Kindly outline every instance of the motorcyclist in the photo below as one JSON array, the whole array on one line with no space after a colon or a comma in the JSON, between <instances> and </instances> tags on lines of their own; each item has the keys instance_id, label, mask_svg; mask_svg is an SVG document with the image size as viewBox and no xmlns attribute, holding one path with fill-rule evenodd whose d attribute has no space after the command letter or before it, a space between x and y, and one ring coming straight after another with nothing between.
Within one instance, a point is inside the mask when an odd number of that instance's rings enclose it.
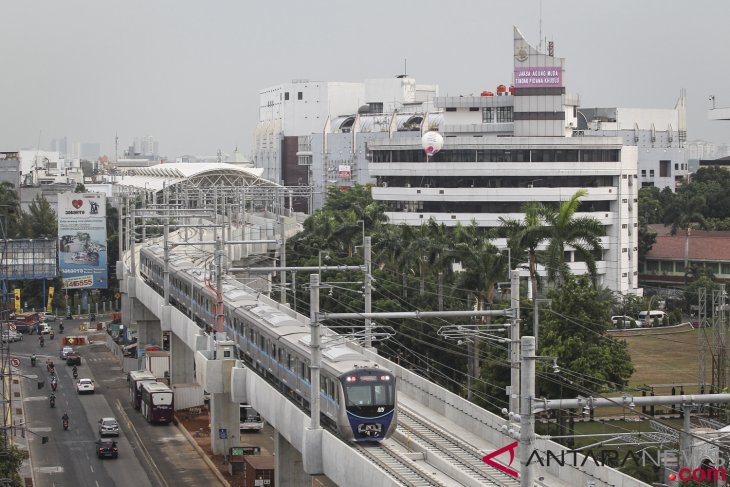
<instances>
[{"instance_id":1,"label":"motorcyclist","mask_svg":"<svg viewBox=\"0 0 730 487\"><path fill-rule=\"evenodd\" d=\"M78 373L77 366L74 365L72 371L74 379L76 379L78 377Z\"/></svg>"},{"instance_id":2,"label":"motorcyclist","mask_svg":"<svg viewBox=\"0 0 730 487\"><path fill-rule=\"evenodd\" d=\"M50 403L50 407L53 408L55 407L56 398L55 393L52 392L49 399Z\"/></svg>"},{"instance_id":3,"label":"motorcyclist","mask_svg":"<svg viewBox=\"0 0 730 487\"><path fill-rule=\"evenodd\" d=\"M54 338L54 332L52 329L49 333L49 338L52 339Z\"/></svg>"},{"instance_id":4,"label":"motorcyclist","mask_svg":"<svg viewBox=\"0 0 730 487\"><path fill-rule=\"evenodd\" d=\"M35 366L36 364L37 358L35 354L32 354L30 358L32 366Z\"/></svg>"},{"instance_id":5,"label":"motorcyclist","mask_svg":"<svg viewBox=\"0 0 730 487\"><path fill-rule=\"evenodd\" d=\"M63 334L64 328L63 322L61 319L59 326L60 334Z\"/></svg>"},{"instance_id":6,"label":"motorcyclist","mask_svg":"<svg viewBox=\"0 0 730 487\"><path fill-rule=\"evenodd\" d=\"M64 413L62 417L63 425L64 429L68 429L68 425L69 417L67 413Z\"/></svg>"},{"instance_id":7,"label":"motorcyclist","mask_svg":"<svg viewBox=\"0 0 730 487\"><path fill-rule=\"evenodd\" d=\"M44 345L44 338L42 334L40 337L39 335L39 342L41 347L45 346Z\"/></svg>"},{"instance_id":8,"label":"motorcyclist","mask_svg":"<svg viewBox=\"0 0 730 487\"><path fill-rule=\"evenodd\" d=\"M54 375L51 379L51 382L50 382L52 390L55 391L57 387L58 382L55 376Z\"/></svg>"}]
</instances>

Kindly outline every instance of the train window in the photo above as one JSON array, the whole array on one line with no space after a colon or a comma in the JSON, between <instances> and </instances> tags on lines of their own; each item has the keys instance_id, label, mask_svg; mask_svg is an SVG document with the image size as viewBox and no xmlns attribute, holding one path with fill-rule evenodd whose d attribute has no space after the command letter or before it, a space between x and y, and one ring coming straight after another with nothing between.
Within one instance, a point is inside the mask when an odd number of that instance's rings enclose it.
<instances>
[{"instance_id":1,"label":"train window","mask_svg":"<svg viewBox=\"0 0 730 487\"><path fill-rule=\"evenodd\" d=\"M266 351L265 342L265 337L261 335L259 337L259 347L262 351Z\"/></svg>"},{"instance_id":2,"label":"train window","mask_svg":"<svg viewBox=\"0 0 730 487\"><path fill-rule=\"evenodd\" d=\"M393 401L390 399L391 393L391 386L383 384L384 385L377 385L373 386L374 400L376 405L386 405L391 403Z\"/></svg>"},{"instance_id":3,"label":"train window","mask_svg":"<svg viewBox=\"0 0 730 487\"><path fill-rule=\"evenodd\" d=\"M249 339L253 345L254 344L255 344L254 334L254 330L253 329L249 329Z\"/></svg>"},{"instance_id":4,"label":"train window","mask_svg":"<svg viewBox=\"0 0 730 487\"><path fill-rule=\"evenodd\" d=\"M327 393L327 382L326 384L327 379L323 377L320 377L320 391L326 395Z\"/></svg>"},{"instance_id":5,"label":"train window","mask_svg":"<svg viewBox=\"0 0 730 487\"><path fill-rule=\"evenodd\" d=\"M292 372L296 373L299 369L299 359L295 357L292 364L291 368Z\"/></svg>"},{"instance_id":6,"label":"train window","mask_svg":"<svg viewBox=\"0 0 730 487\"><path fill-rule=\"evenodd\" d=\"M327 395L331 398L335 397L334 396L334 384L332 380L328 379L327 382Z\"/></svg>"},{"instance_id":7,"label":"train window","mask_svg":"<svg viewBox=\"0 0 730 487\"><path fill-rule=\"evenodd\" d=\"M276 360L277 356L277 348L275 343L271 343L271 357Z\"/></svg>"},{"instance_id":8,"label":"train window","mask_svg":"<svg viewBox=\"0 0 730 487\"><path fill-rule=\"evenodd\" d=\"M278 353L278 362L283 364L285 361L286 356L285 352L283 348L279 348Z\"/></svg>"},{"instance_id":9,"label":"train window","mask_svg":"<svg viewBox=\"0 0 730 487\"><path fill-rule=\"evenodd\" d=\"M289 370L293 370L293 358L291 354L288 354L287 357L287 367Z\"/></svg>"}]
</instances>

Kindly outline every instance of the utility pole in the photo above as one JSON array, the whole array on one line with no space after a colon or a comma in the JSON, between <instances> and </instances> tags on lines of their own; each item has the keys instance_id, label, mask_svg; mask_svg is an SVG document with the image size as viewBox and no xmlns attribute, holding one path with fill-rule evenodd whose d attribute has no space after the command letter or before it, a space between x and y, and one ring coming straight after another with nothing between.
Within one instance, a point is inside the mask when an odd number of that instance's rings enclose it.
<instances>
[{"instance_id":1,"label":"utility pole","mask_svg":"<svg viewBox=\"0 0 730 487\"><path fill-rule=\"evenodd\" d=\"M512 317L510 331L510 366L511 372L510 376L509 399L509 411L518 414L520 405L519 399L520 383L520 302L519 275L519 271L515 270L510 270L511 286L511 301Z\"/></svg>"},{"instance_id":2,"label":"utility pole","mask_svg":"<svg viewBox=\"0 0 730 487\"><path fill-rule=\"evenodd\" d=\"M280 215L280 232L281 238L280 251L280 265L282 268L280 275L280 300L281 304L287 304L286 291L286 270L283 269L286 267L286 243L285 220L285 216Z\"/></svg>"}]
</instances>

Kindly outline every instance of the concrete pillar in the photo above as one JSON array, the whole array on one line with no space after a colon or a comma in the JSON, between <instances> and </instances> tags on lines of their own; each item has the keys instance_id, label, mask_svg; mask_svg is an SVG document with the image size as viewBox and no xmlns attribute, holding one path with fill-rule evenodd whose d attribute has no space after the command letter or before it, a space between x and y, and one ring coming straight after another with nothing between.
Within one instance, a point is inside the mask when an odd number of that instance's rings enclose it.
<instances>
[{"instance_id":1,"label":"concrete pillar","mask_svg":"<svg viewBox=\"0 0 730 487\"><path fill-rule=\"evenodd\" d=\"M170 333L170 344L171 366L170 374L171 384L189 384L195 382L194 359L194 351L188 348L184 342L173 333Z\"/></svg>"},{"instance_id":2,"label":"concrete pillar","mask_svg":"<svg viewBox=\"0 0 730 487\"><path fill-rule=\"evenodd\" d=\"M161 348L162 346L162 333L160 321L156 319L141 319L137 318L138 330L138 340L139 346L155 345ZM139 309L143 306L140 304L139 306L135 306L135 309Z\"/></svg>"},{"instance_id":3,"label":"concrete pillar","mask_svg":"<svg viewBox=\"0 0 730 487\"><path fill-rule=\"evenodd\" d=\"M311 484L311 477L304 471L303 464L302 454L295 448L279 433L275 432L274 436L275 442L275 485L278 487L299 487Z\"/></svg>"},{"instance_id":4,"label":"concrete pillar","mask_svg":"<svg viewBox=\"0 0 730 487\"><path fill-rule=\"evenodd\" d=\"M227 455L230 447L240 446L240 404L232 402L230 393L213 393L210 399L211 439L211 448L213 453ZM225 438L221 438L223 429Z\"/></svg>"}]
</instances>

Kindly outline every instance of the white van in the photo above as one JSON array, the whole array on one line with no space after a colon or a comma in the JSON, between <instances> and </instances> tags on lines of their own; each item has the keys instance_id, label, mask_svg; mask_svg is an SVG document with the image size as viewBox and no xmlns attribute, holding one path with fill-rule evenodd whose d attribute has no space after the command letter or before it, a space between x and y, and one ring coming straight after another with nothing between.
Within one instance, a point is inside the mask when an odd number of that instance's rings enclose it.
<instances>
[{"instance_id":1,"label":"white van","mask_svg":"<svg viewBox=\"0 0 730 487\"><path fill-rule=\"evenodd\" d=\"M661 325L667 315L664 311L656 310L649 311L640 311L638 318L639 326L648 327L654 326L654 323L658 321Z\"/></svg>"}]
</instances>

